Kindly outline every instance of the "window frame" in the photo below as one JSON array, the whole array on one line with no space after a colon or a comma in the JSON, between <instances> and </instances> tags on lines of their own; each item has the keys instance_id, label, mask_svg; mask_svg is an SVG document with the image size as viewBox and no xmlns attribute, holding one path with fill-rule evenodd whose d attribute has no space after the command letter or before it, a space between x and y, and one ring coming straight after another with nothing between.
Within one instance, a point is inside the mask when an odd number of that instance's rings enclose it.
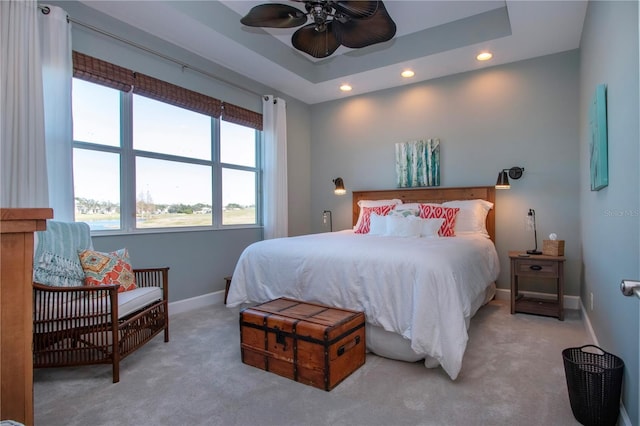
<instances>
[{"instance_id":1,"label":"window frame","mask_svg":"<svg viewBox=\"0 0 640 426\"><path fill-rule=\"evenodd\" d=\"M263 136L262 130L234 120L224 120L234 124L250 128L254 131L255 167L220 162L221 139L220 124L224 117L216 117L209 115L211 126L211 159L207 160L143 150L133 149L133 96L147 96L131 91L123 91L113 87L105 86L119 91L120 99L120 146L113 146L83 141L73 140L73 149L80 149L118 154L120 158L120 228L115 230L91 230L92 235L144 234L155 233L205 231L263 227ZM184 164L202 165L211 167L211 182L212 224L207 226L185 226L150 228L136 228L136 161L137 157L178 162ZM223 225L222 184L222 169L242 170L255 173L255 223ZM151 97L150 99L197 113L203 113ZM99 82L73 77L87 83L101 85Z\"/></svg>"}]
</instances>

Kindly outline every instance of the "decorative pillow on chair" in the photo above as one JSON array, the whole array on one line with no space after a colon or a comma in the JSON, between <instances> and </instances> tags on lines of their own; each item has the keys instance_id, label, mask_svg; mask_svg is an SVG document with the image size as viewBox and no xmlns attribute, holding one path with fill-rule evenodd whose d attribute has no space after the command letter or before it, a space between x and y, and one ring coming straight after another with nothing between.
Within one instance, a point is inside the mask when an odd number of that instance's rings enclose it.
<instances>
[{"instance_id":1,"label":"decorative pillow on chair","mask_svg":"<svg viewBox=\"0 0 640 426\"><path fill-rule=\"evenodd\" d=\"M123 292L137 288L135 281L135 276L131 266L127 249L123 248L114 252L106 253L90 250L79 251L79 256L85 275L85 284L95 286L113 284L120 284L119 292Z\"/></svg>"},{"instance_id":2,"label":"decorative pillow on chair","mask_svg":"<svg viewBox=\"0 0 640 426\"><path fill-rule=\"evenodd\" d=\"M461 209L457 208L452 208L437 206L426 204L420 204L420 217L424 219L431 219L440 218L444 219L444 222L440 228L439 235L443 237L455 236L455 222L457 213Z\"/></svg>"}]
</instances>

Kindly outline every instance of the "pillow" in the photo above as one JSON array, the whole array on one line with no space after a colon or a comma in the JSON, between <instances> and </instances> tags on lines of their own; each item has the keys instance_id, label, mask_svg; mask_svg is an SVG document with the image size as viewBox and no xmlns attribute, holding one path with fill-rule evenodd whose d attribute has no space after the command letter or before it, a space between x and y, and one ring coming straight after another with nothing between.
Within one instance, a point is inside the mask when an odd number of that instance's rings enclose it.
<instances>
[{"instance_id":1,"label":"pillow","mask_svg":"<svg viewBox=\"0 0 640 426\"><path fill-rule=\"evenodd\" d=\"M396 205L381 205L383 206L371 207L361 207L362 216L362 220L360 222L360 226L355 229L355 233L365 234L369 233L370 229L370 217L372 213L375 213L382 216L386 216Z\"/></svg>"},{"instance_id":2,"label":"pillow","mask_svg":"<svg viewBox=\"0 0 640 426\"><path fill-rule=\"evenodd\" d=\"M387 227L386 216L382 216L376 213L372 213L370 216L370 226L369 235L385 235Z\"/></svg>"},{"instance_id":3,"label":"pillow","mask_svg":"<svg viewBox=\"0 0 640 426\"><path fill-rule=\"evenodd\" d=\"M420 217L424 219L428 219L441 218L445 219L439 230L439 235L443 237L455 236L455 225L456 215L460 208L453 208L430 205L431 204L420 204Z\"/></svg>"},{"instance_id":4,"label":"pillow","mask_svg":"<svg viewBox=\"0 0 640 426\"><path fill-rule=\"evenodd\" d=\"M389 205L398 205L402 203L402 200L398 199L389 199L387 200L361 200L357 203L360 209L358 219L353 229L358 229L361 225L363 214L363 207L375 207Z\"/></svg>"},{"instance_id":5,"label":"pillow","mask_svg":"<svg viewBox=\"0 0 640 426\"><path fill-rule=\"evenodd\" d=\"M407 218L405 217L419 217L419 209L399 209L403 205L398 205L388 214L392 216Z\"/></svg>"},{"instance_id":6,"label":"pillow","mask_svg":"<svg viewBox=\"0 0 640 426\"><path fill-rule=\"evenodd\" d=\"M397 206L396 205L396 210L419 210L420 206L420 203L403 203Z\"/></svg>"},{"instance_id":7,"label":"pillow","mask_svg":"<svg viewBox=\"0 0 640 426\"><path fill-rule=\"evenodd\" d=\"M449 201L442 204L446 207L460 208L460 210L456 216L455 231L455 235L467 235L478 234L483 235L489 238L488 232L486 228L486 218L489 211L493 207L493 203L481 199L465 200Z\"/></svg>"},{"instance_id":8,"label":"pillow","mask_svg":"<svg viewBox=\"0 0 640 426\"><path fill-rule=\"evenodd\" d=\"M439 238L439 231L445 220L445 219L441 218L431 219L423 219L419 218L420 224L421 222L421 227L420 236L426 238Z\"/></svg>"},{"instance_id":9,"label":"pillow","mask_svg":"<svg viewBox=\"0 0 640 426\"><path fill-rule=\"evenodd\" d=\"M389 236L404 237L420 237L422 226L421 219L412 215L407 217L387 215L386 217L387 225L387 230L385 235Z\"/></svg>"},{"instance_id":10,"label":"pillow","mask_svg":"<svg viewBox=\"0 0 640 426\"><path fill-rule=\"evenodd\" d=\"M120 284L118 291L123 292L137 288L135 281L135 276L132 270L127 249L123 248L114 252L108 253L104 253L92 250L79 251L79 256L85 275L85 284L96 286L110 284Z\"/></svg>"}]
</instances>

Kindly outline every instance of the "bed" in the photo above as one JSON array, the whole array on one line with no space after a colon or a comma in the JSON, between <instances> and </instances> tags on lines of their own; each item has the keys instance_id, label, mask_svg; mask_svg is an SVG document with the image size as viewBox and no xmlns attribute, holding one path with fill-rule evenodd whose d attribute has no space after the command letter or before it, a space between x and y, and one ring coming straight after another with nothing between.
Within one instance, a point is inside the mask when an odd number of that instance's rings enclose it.
<instances>
[{"instance_id":1,"label":"bed","mask_svg":"<svg viewBox=\"0 0 640 426\"><path fill-rule=\"evenodd\" d=\"M367 347L372 352L385 357L412 362L423 360L428 368L441 366L452 379L456 379L461 369L463 356L467 345L469 321L481 306L494 296L499 267L495 244L495 189L491 187L465 187L461 188L431 188L359 191L353 191L353 223L355 229L260 241L247 247L241 255L235 269L227 300L227 307L233 307L248 303L260 303L279 297L288 297L337 307L364 311L367 323ZM482 233L457 231L454 237L421 238L391 233L381 234L373 229L374 221L382 220L373 213L370 218L370 233L355 233L362 230L362 211L378 210L364 207L384 202L371 200L394 200L395 215L405 207L419 205L463 206L458 213L460 230L469 217L462 215L468 205L493 206L483 213ZM436 233L442 232L441 222L423 221L437 224Z\"/></svg>"}]
</instances>

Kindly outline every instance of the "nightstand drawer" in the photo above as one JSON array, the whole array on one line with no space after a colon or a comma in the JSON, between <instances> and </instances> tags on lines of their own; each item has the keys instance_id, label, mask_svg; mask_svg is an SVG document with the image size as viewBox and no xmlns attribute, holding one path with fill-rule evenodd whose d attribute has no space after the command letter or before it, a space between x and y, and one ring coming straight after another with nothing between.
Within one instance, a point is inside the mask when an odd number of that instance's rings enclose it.
<instances>
[{"instance_id":1,"label":"nightstand drawer","mask_svg":"<svg viewBox=\"0 0 640 426\"><path fill-rule=\"evenodd\" d=\"M538 259L517 259L515 262L515 273L520 276L552 277L550 278L558 277L558 262Z\"/></svg>"}]
</instances>

